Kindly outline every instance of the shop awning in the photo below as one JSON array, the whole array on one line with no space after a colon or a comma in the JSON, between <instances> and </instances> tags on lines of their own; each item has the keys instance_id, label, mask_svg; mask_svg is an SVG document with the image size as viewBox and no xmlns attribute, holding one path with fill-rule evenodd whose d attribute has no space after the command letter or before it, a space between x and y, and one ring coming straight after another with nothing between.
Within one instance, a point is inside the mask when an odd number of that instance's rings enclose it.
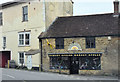
<instances>
[{"instance_id":1,"label":"shop awning","mask_svg":"<svg viewBox=\"0 0 120 82\"><path fill-rule=\"evenodd\" d=\"M71 53L68 53L64 54L66 53L62 54L54 54L50 53L52 54L47 54L51 57L60 56L102 56L102 53L73 53L75 54Z\"/></svg>"},{"instance_id":2,"label":"shop awning","mask_svg":"<svg viewBox=\"0 0 120 82\"><path fill-rule=\"evenodd\" d=\"M24 54L26 55L34 55L40 53L40 49L31 49Z\"/></svg>"}]
</instances>

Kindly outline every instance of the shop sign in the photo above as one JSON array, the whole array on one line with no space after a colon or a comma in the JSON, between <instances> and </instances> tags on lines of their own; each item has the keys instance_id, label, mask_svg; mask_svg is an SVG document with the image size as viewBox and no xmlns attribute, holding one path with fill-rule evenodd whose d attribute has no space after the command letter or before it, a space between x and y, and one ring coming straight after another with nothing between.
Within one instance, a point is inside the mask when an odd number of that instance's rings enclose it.
<instances>
[{"instance_id":1,"label":"shop sign","mask_svg":"<svg viewBox=\"0 0 120 82\"><path fill-rule=\"evenodd\" d=\"M77 43L74 43L70 44L70 45L68 49L69 50L81 50L82 52L82 50L81 46Z\"/></svg>"}]
</instances>

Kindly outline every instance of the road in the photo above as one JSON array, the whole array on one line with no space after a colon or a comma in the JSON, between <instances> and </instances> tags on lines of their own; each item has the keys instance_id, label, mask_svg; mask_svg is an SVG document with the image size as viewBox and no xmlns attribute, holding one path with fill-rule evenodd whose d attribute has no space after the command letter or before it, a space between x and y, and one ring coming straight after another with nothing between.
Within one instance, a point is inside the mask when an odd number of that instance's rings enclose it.
<instances>
[{"instance_id":1,"label":"road","mask_svg":"<svg viewBox=\"0 0 120 82\"><path fill-rule=\"evenodd\" d=\"M20 70L12 69L4 69L0 68L1 71L2 69L2 80L118 80L118 78L116 77L100 76L87 76L73 75L67 75L55 73L40 72L35 71L37 72L31 71Z\"/></svg>"}]
</instances>

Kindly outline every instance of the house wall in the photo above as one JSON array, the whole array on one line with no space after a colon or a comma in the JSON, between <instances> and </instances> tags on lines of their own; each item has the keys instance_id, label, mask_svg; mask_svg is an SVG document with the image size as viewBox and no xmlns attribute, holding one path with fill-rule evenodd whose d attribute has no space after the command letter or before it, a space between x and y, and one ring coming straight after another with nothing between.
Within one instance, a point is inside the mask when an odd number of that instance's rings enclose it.
<instances>
[{"instance_id":1,"label":"house wall","mask_svg":"<svg viewBox=\"0 0 120 82\"><path fill-rule=\"evenodd\" d=\"M59 2L46 2L45 6L46 12L46 19L45 17L46 21L46 31L50 25L54 22L57 17L66 16L73 16L73 5L71 1L72 0L66 0L64 3L62 0Z\"/></svg>"},{"instance_id":2,"label":"house wall","mask_svg":"<svg viewBox=\"0 0 120 82\"><path fill-rule=\"evenodd\" d=\"M52 15L52 17L50 13L50 16L49 13L52 12L47 9L45 9L45 5L48 9L49 5L48 3L47 5L47 2L44 4L43 0L41 1L37 1L33 2L31 1L30 3L28 2L12 6L2 9L3 13L3 22L2 37L5 36L6 38L6 50L12 51L11 52L11 59L16 61L15 62L19 65L21 65L18 62L18 52L25 52L31 49L39 49L39 42L38 37L40 33L45 31L46 27L46 22L50 20L51 23L54 19L50 18L50 19L45 21L45 16L50 17L56 18L56 16L60 16L62 14L58 12L65 12L62 9L58 11L57 9L53 11L56 12L56 15ZM18 32L25 31L27 31L30 30L30 46L28 46L20 47L18 44L19 40L18 42ZM33 67L39 67L40 61L40 54L35 54L37 55L32 55L32 62ZM21 15L23 14L22 11L22 7L27 5L28 7L28 20L27 22L23 22L22 19L23 16ZM27 56L25 56L25 67L27 64ZM60 7L62 5L57 3L58 4L53 4ZM46 13L45 15L46 11L48 11L47 14ZM1 42L0 44L2 44ZM63 17L63 14L62 15Z\"/></svg>"},{"instance_id":3,"label":"house wall","mask_svg":"<svg viewBox=\"0 0 120 82\"><path fill-rule=\"evenodd\" d=\"M82 38L64 38L64 49L59 49L51 48L48 44L47 46L47 42L46 39L44 39L42 40L43 46L42 44L43 50L43 67L44 71L60 72L58 71L60 70L50 70L49 67L49 63L50 65L49 60L50 62L48 54L51 53L57 54L58 53L88 53L86 52L90 53L97 52L102 52L101 61L101 70L79 70L79 74L88 74L101 75L105 74L103 75L117 75L118 73L118 40L120 40L120 37L112 37L112 38L109 42L108 37L96 37L96 48L92 48L86 49L86 45L85 41L86 42L84 37ZM78 50L74 51L68 50L68 49L70 45L71 43L72 45L73 40L76 44L77 42L81 47L82 50ZM48 39L49 43L54 46L55 46L55 39ZM69 70L62 70L62 72L67 73L69 73Z\"/></svg>"},{"instance_id":4,"label":"house wall","mask_svg":"<svg viewBox=\"0 0 120 82\"><path fill-rule=\"evenodd\" d=\"M39 43L38 39L37 39L40 32L44 31L45 27L45 24L43 18L43 13L39 13L43 11L42 7L43 5L42 3L38 2L32 2L29 4L30 3L25 3L14 6L7 8L3 9L4 24L3 27L3 36L5 36L7 40L6 46L6 50L10 50L12 53L12 60L16 60L15 61L18 65L18 52L25 52L31 49L39 49ZM31 30L30 35L30 46L24 47L20 47L18 44L19 40L18 42L18 32L23 31L25 30L23 29L27 30ZM28 20L27 22L23 22L22 19L23 15L22 17L22 7L27 5L28 7ZM39 65L40 62L36 62L35 64ZM40 55L36 55L37 57L38 59ZM34 62L37 59L33 59ZM26 62L26 58L25 56L25 60ZM26 66L26 63L25 64Z\"/></svg>"}]
</instances>

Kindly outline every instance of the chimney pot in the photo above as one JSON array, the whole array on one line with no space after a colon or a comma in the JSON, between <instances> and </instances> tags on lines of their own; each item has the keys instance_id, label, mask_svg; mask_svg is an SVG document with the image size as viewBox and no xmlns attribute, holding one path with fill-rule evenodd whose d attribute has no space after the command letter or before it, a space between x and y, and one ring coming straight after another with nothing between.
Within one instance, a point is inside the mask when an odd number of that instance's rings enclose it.
<instances>
[{"instance_id":1,"label":"chimney pot","mask_svg":"<svg viewBox=\"0 0 120 82\"><path fill-rule=\"evenodd\" d=\"M120 1L116 0L114 2L114 13L117 14L119 13L119 2Z\"/></svg>"}]
</instances>

